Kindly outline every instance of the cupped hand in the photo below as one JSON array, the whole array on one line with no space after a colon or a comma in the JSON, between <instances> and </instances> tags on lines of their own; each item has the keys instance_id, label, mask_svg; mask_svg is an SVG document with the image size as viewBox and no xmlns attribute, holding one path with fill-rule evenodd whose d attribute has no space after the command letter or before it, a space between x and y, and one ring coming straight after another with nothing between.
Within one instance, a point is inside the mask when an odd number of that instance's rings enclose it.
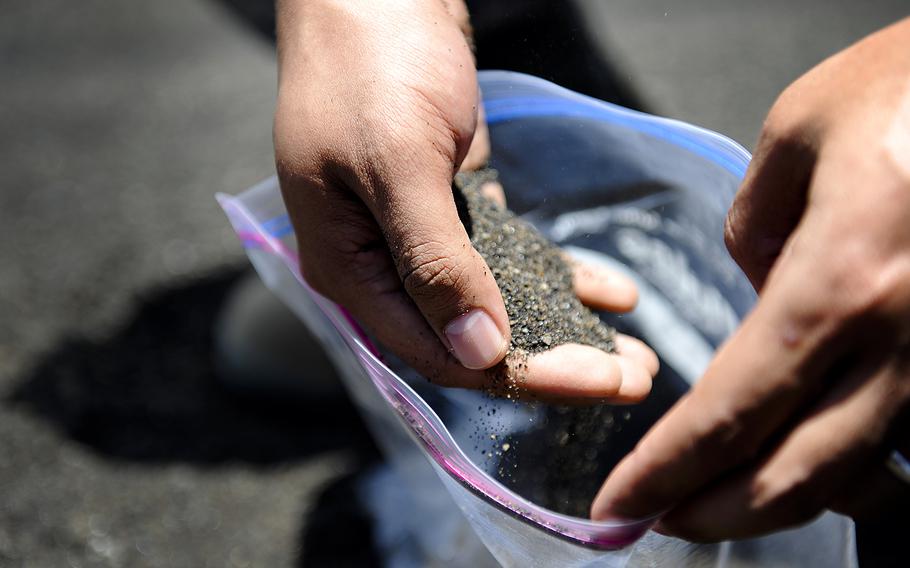
<instances>
[{"instance_id":1,"label":"cupped hand","mask_svg":"<svg viewBox=\"0 0 910 568\"><path fill-rule=\"evenodd\" d=\"M910 447L910 187L910 20L905 20L870 37L821 64L787 89L772 109L745 180L728 216L727 241L729 250L761 294L756 308L719 352L702 379L641 441L606 480L592 507L592 518L641 518L664 513L658 530L702 542L757 535L803 523L828 508L859 516L873 514L908 493L884 467L891 450Z\"/></svg>"},{"instance_id":2,"label":"cupped hand","mask_svg":"<svg viewBox=\"0 0 910 568\"><path fill-rule=\"evenodd\" d=\"M285 0L278 5L279 91L274 130L277 169L284 199L298 239L301 270L311 287L345 307L387 347L429 379L447 386L485 388L491 379L486 370L501 363L508 350L510 329L501 294L488 266L472 245L458 215L451 189L455 172L482 166L489 154L489 140L481 115L475 67L468 41L468 15L461 0L402 0L375 2L368 0ZM620 338L617 355L578 345L565 345L529 358L521 386L546 399L594 398L631 403L647 396L658 361L649 348L630 338ZM623 311L633 308L638 294L632 282L620 275L596 269L577 269L575 282L581 299L595 307Z\"/></svg>"}]
</instances>

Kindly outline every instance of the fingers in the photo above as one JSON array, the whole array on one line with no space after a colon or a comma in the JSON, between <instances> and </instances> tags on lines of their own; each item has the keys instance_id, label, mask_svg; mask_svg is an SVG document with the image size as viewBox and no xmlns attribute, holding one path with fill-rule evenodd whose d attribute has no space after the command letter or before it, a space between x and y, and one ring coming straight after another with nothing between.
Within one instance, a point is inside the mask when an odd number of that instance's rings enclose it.
<instances>
[{"instance_id":1,"label":"fingers","mask_svg":"<svg viewBox=\"0 0 910 568\"><path fill-rule=\"evenodd\" d=\"M490 181L483 184L480 188L480 192L488 199L504 210L506 206L506 199L503 187L498 181Z\"/></svg>"},{"instance_id":2,"label":"fingers","mask_svg":"<svg viewBox=\"0 0 910 568\"><path fill-rule=\"evenodd\" d=\"M603 351L593 347L575 344L567 344L528 357L525 377L519 372L516 378L521 388L527 389L536 395L557 399L582 398L608 398L618 395L622 387L623 381L622 369L614 358Z\"/></svg>"},{"instance_id":3,"label":"fingers","mask_svg":"<svg viewBox=\"0 0 910 568\"><path fill-rule=\"evenodd\" d=\"M429 188L398 191L393 203L384 208L379 218L404 288L440 340L464 366L470 369L486 369L498 363L505 356L510 335L507 315L499 289L487 264L473 247L465 230L458 217L448 181L440 180L440 184Z\"/></svg>"},{"instance_id":4,"label":"fingers","mask_svg":"<svg viewBox=\"0 0 910 568\"><path fill-rule=\"evenodd\" d=\"M815 158L815 153L805 141L778 133L777 120L772 113L768 120L745 178L726 219L725 238L728 250L757 290L761 289L772 267L801 218L805 209L807 191Z\"/></svg>"},{"instance_id":5,"label":"fingers","mask_svg":"<svg viewBox=\"0 0 910 568\"><path fill-rule=\"evenodd\" d=\"M645 399L650 392L652 385L653 374L640 362L628 356L620 355L615 355L615 360L620 368L622 379L621 387L614 396L609 397L608 402L615 404L632 404L640 402Z\"/></svg>"},{"instance_id":6,"label":"fingers","mask_svg":"<svg viewBox=\"0 0 910 568\"><path fill-rule=\"evenodd\" d=\"M485 385L486 378L483 372L465 368L439 339L413 301L406 293L377 223L360 199L349 193L325 189L318 181L302 188L285 182L282 188L296 230L302 273L309 284L321 294L342 305L385 346L429 379L438 383L479 389Z\"/></svg>"},{"instance_id":7,"label":"fingers","mask_svg":"<svg viewBox=\"0 0 910 568\"><path fill-rule=\"evenodd\" d=\"M519 388L511 391L519 397L562 404L590 404L594 403L629 404L640 402L650 393L653 378L658 371L658 362L655 353L637 339L621 334L616 336L617 353L610 354L593 347L576 344L567 344L527 357L510 356L507 361L511 383Z\"/></svg>"},{"instance_id":8,"label":"fingers","mask_svg":"<svg viewBox=\"0 0 910 568\"><path fill-rule=\"evenodd\" d=\"M871 464L883 464L885 457L880 446L886 435L885 428L897 410L893 377L886 371L870 378L867 368L838 385L807 412L799 423L761 463L685 501L661 520L661 531L690 540L713 541L750 537L803 523L816 516L842 496L868 493L873 488L851 486L850 481L868 469Z\"/></svg>"},{"instance_id":9,"label":"fingers","mask_svg":"<svg viewBox=\"0 0 910 568\"><path fill-rule=\"evenodd\" d=\"M310 231L308 235L323 235L324 239L314 243L306 238L301 239L301 248L323 252L315 268L303 271L317 290L343 305L388 348L434 383L443 386L478 389L495 388L498 382L491 379L493 372L466 369L436 338L435 334L412 300L404 291L393 263L380 241L374 248L364 245L342 250L332 249L340 241L328 232L338 224L328 221L321 224L325 231ZM637 402L647 396L658 365L656 355L641 342L628 336L618 335L616 339L618 354L613 355L591 347L576 345L564 345L521 361L509 361L506 378L532 399L564 403L587 404L606 401L618 404Z\"/></svg>"},{"instance_id":10,"label":"fingers","mask_svg":"<svg viewBox=\"0 0 910 568\"><path fill-rule=\"evenodd\" d=\"M487 388L488 378L484 371L468 369L438 339L436 334L411 299L404 291L393 264L386 252L385 271L368 282L368 285L335 297L358 321L375 335L384 346L433 383L442 386L475 389Z\"/></svg>"},{"instance_id":11,"label":"fingers","mask_svg":"<svg viewBox=\"0 0 910 568\"><path fill-rule=\"evenodd\" d=\"M405 291L378 227L370 212L354 196L332 191L322 191L315 185L305 191L293 190L287 192L297 226L308 228L298 232L302 271L309 282L324 295L343 305L388 348L437 385L477 389L490 387L489 376L482 371L466 369L435 336L435 332ZM532 356L528 366L512 375L534 399L586 403L608 400L615 403L637 402L647 395L658 365L656 355L640 341L618 334L616 341L618 355L612 355L590 347L564 346L549 353ZM296 203L302 196L306 196L306 203Z\"/></svg>"},{"instance_id":12,"label":"fingers","mask_svg":"<svg viewBox=\"0 0 910 568\"><path fill-rule=\"evenodd\" d=\"M530 356L521 368L515 365L516 361L509 361L515 383L521 389L533 394L533 398L557 402L608 402L614 404L626 404L641 401L650 393L653 375L648 368L649 362L641 354L617 355L609 354L594 347L576 344L567 344Z\"/></svg>"},{"instance_id":13,"label":"fingers","mask_svg":"<svg viewBox=\"0 0 910 568\"><path fill-rule=\"evenodd\" d=\"M635 338L622 334L617 334L615 339L616 349L618 354L633 360L642 366L652 377L656 376L659 370L659 360L654 351L643 342Z\"/></svg>"},{"instance_id":14,"label":"fingers","mask_svg":"<svg viewBox=\"0 0 910 568\"><path fill-rule=\"evenodd\" d=\"M609 476L592 506L592 517L596 519L619 518L643 518L668 510L726 472L754 458L772 434L816 391L819 379L828 368L842 338L836 336L831 325L820 315L824 294L814 287L811 267L801 270L782 271L769 288L759 305L729 342L719 352L703 378L642 440L634 451L625 458ZM767 352L777 353L769 366Z\"/></svg>"},{"instance_id":15,"label":"fingers","mask_svg":"<svg viewBox=\"0 0 910 568\"><path fill-rule=\"evenodd\" d=\"M633 280L620 273L601 266L580 262L566 255L566 259L573 271L573 282L576 294L583 303L592 309L623 313L631 311L638 302L638 290Z\"/></svg>"}]
</instances>

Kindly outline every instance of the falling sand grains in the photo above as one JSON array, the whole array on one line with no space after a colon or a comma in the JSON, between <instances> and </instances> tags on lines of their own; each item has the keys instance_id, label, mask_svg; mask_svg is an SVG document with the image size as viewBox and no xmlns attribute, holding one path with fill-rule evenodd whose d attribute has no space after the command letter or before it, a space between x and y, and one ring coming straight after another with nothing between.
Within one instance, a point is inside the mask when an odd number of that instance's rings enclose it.
<instances>
[{"instance_id":1,"label":"falling sand grains","mask_svg":"<svg viewBox=\"0 0 910 568\"><path fill-rule=\"evenodd\" d=\"M602 323L599 317L580 302L574 292L572 272L561 251L528 223L486 197L480 189L484 184L497 179L496 171L489 170L457 176L455 196L461 218L471 238L471 242L487 263L501 291L511 328L511 342L507 358L513 367L504 372L500 369L491 374L493 381L506 384L493 384L494 390L513 395L527 356L569 343L588 345L610 352L614 351L614 331Z\"/></svg>"},{"instance_id":2,"label":"falling sand grains","mask_svg":"<svg viewBox=\"0 0 910 568\"><path fill-rule=\"evenodd\" d=\"M482 194L481 186L498 178L494 170L457 175L454 194L459 213L474 246L486 261L501 291L509 319L512 337L506 363L490 372L491 386L487 394L514 400L527 397L521 386L527 359L531 355L568 343L588 345L615 353L614 330L604 324L596 314L581 304L574 292L571 270L561 251L528 223ZM498 478L541 505L563 513L584 516L604 473L601 452L615 426L612 406L597 405L577 408L546 406L542 423L536 423L518 439L495 417L495 409L479 410L474 438L483 460L493 460Z\"/></svg>"}]
</instances>

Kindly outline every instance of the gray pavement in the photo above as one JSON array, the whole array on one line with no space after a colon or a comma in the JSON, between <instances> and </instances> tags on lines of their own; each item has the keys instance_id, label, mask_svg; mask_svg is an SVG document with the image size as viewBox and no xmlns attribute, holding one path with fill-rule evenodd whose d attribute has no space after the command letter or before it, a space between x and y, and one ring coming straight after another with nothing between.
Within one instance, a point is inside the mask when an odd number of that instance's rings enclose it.
<instances>
[{"instance_id":1,"label":"gray pavement","mask_svg":"<svg viewBox=\"0 0 910 568\"><path fill-rule=\"evenodd\" d=\"M622 76L638 89L647 104L656 112L722 132L751 149L756 139L765 115L782 89L822 60L872 32L910 14L910 4L905 0L762 0L575 0L589 20L603 49L610 53Z\"/></svg>"},{"instance_id":2,"label":"gray pavement","mask_svg":"<svg viewBox=\"0 0 910 568\"><path fill-rule=\"evenodd\" d=\"M216 3L200 1L41 1L5 3L0 25L0 212L0 399L0 566L288 566L299 561L303 523L318 489L351 468L351 456L331 447L313 454L295 449L249 449L271 436L286 444L310 432L251 417L242 403L194 401L192 396L218 397L218 391L201 383L207 368L206 336L214 311L210 298L223 293L223 284L245 259L213 198L214 191L243 189L271 172L271 114L276 82L271 46L251 35ZM258 430L259 438L245 444L224 438L247 435ZM182 442L172 428L185 426ZM172 366L157 364L172 356Z\"/></svg>"},{"instance_id":3,"label":"gray pavement","mask_svg":"<svg viewBox=\"0 0 910 568\"><path fill-rule=\"evenodd\" d=\"M272 49L216 3L203 0L122 1L118 2L39 0L5 4L0 24L0 411L0 566L282 566L319 563L307 555L323 489L358 468L370 451L359 429L304 408L266 413L217 389L209 360L210 326L222 298L246 261L212 197L214 191L238 191L272 172L270 130L275 77ZM910 10L904 1L736 1L578 0L608 55L652 110L718 129L749 145L777 91L824 56Z\"/></svg>"}]
</instances>

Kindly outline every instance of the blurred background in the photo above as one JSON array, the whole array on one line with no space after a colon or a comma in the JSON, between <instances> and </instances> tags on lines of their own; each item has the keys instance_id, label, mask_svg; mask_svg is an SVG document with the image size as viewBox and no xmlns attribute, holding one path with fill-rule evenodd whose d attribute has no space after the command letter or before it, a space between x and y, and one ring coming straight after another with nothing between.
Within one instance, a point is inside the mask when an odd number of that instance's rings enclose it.
<instances>
[{"instance_id":1,"label":"blurred background","mask_svg":"<svg viewBox=\"0 0 910 568\"><path fill-rule=\"evenodd\" d=\"M224 381L224 355L214 348L227 298L238 296L237 285L247 272L244 254L213 198L215 191L238 192L272 173L271 120L275 82L271 0L59 1L5 2L0 24L0 407L0 566L265 566L372 565L380 561L370 543L370 520L351 496L350 481L380 458L352 408L340 393L271 397ZM905 0L769 0L761 3L742 0L485 0L474 5L480 67L527 71L595 96L709 127L752 147L765 113L780 90L823 58L910 11ZM864 552L872 566L885 547L869 539ZM895 524L864 529L871 539Z\"/></svg>"}]
</instances>

